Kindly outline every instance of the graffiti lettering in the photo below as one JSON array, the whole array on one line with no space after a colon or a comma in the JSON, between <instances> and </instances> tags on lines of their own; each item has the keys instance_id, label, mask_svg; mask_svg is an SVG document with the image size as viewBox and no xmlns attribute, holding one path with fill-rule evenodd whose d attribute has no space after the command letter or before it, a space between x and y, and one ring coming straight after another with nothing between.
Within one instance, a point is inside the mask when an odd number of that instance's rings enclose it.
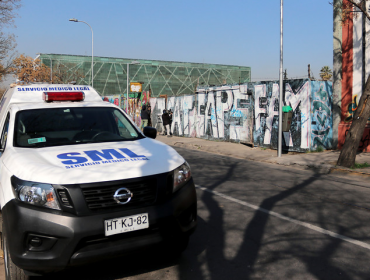
<instances>
[{"instance_id":1,"label":"graffiti lettering","mask_svg":"<svg viewBox=\"0 0 370 280\"><path fill-rule=\"evenodd\" d=\"M177 136L194 137L213 140L232 141L243 142L271 148L277 148L279 103L279 84L275 82L258 82L239 85L231 85L217 87L199 88L195 95L189 96L168 97L166 108L173 110L173 121L171 127L172 133ZM289 80L285 82L283 96L284 105L289 105L293 110L293 117L289 132L284 132L284 149L291 151L303 151L321 146L327 149L332 148L332 86L330 82L323 82L304 80ZM165 107L165 100L161 98L151 98L153 126L160 130L162 112Z\"/></svg>"}]
</instances>

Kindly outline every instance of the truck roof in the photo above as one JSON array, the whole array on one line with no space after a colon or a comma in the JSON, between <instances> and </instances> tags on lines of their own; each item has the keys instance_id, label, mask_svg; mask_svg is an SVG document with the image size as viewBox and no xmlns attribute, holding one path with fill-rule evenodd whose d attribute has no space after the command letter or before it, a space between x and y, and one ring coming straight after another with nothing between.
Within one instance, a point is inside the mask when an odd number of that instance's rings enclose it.
<instances>
[{"instance_id":1,"label":"truck roof","mask_svg":"<svg viewBox=\"0 0 370 280\"><path fill-rule=\"evenodd\" d=\"M84 92L84 101L77 101L81 105L86 104L91 102L96 104L102 102L102 104L105 103L102 98L92 87L85 85L56 84L30 84L32 85L17 86L11 87L6 91L1 99L0 104L0 126L4 121L5 117L5 113L11 105L20 105L22 108L22 105L32 104L37 105L41 108L45 107L46 102L43 99L43 93L62 93L73 92L71 93ZM62 102L54 102L60 104Z\"/></svg>"},{"instance_id":2,"label":"truck roof","mask_svg":"<svg viewBox=\"0 0 370 280\"><path fill-rule=\"evenodd\" d=\"M88 102L91 101L103 101L101 97L92 87L85 85L54 84L31 84L33 85L17 86L13 87L8 90L5 94L1 103L0 106L4 104L4 102L15 103L35 103L45 102L43 99L43 93L45 92L49 93L54 92L82 92L86 95L84 101Z\"/></svg>"}]
</instances>

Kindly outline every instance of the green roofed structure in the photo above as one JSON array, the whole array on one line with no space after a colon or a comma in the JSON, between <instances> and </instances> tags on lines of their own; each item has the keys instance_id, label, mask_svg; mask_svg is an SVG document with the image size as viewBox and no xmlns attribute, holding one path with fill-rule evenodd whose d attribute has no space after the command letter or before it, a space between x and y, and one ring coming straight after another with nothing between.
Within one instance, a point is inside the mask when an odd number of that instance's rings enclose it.
<instances>
[{"instance_id":1,"label":"green roofed structure","mask_svg":"<svg viewBox=\"0 0 370 280\"><path fill-rule=\"evenodd\" d=\"M143 91L150 91L152 97L157 97L161 95L174 96L193 94L198 86L207 86L227 84L236 84L250 82L251 78L251 67L214 64L178 62L153 60L103 57L94 57L94 87L102 96L114 94L126 94L127 82L127 64L136 61L140 64L129 64L129 78L130 82L141 82ZM62 66L73 81L76 72L83 77L76 81L77 84L86 84L91 85L91 56L86 56L55 54L40 54L39 57L42 63L51 68L51 71L55 71Z\"/></svg>"}]
</instances>

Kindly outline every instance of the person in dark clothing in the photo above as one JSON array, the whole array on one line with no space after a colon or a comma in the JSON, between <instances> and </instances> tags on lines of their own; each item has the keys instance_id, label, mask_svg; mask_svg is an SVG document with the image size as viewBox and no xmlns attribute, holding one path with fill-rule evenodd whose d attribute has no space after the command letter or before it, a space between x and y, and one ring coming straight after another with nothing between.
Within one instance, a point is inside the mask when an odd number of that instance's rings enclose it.
<instances>
[{"instance_id":1,"label":"person in dark clothing","mask_svg":"<svg viewBox=\"0 0 370 280\"><path fill-rule=\"evenodd\" d=\"M173 117L173 113L171 109L169 109L168 112L170 119L170 128L172 125ZM171 134L172 136L172 133Z\"/></svg>"},{"instance_id":2,"label":"person in dark clothing","mask_svg":"<svg viewBox=\"0 0 370 280\"><path fill-rule=\"evenodd\" d=\"M172 127L173 115L173 113L171 109L169 109L168 112L170 120L170 125L169 123L170 129ZM171 131L170 132L171 137L173 135Z\"/></svg>"},{"instance_id":3,"label":"person in dark clothing","mask_svg":"<svg viewBox=\"0 0 370 280\"><path fill-rule=\"evenodd\" d=\"M167 111L168 110L163 110L162 119L163 124L165 131L165 135L166 133L168 137L173 136L171 135L170 134L170 124L171 120L169 115Z\"/></svg>"},{"instance_id":4,"label":"person in dark clothing","mask_svg":"<svg viewBox=\"0 0 370 280\"><path fill-rule=\"evenodd\" d=\"M164 123L163 116L165 113L166 115L166 110L163 110L163 114L161 116L162 123L161 121L162 134L160 135L164 135L168 134L165 132L167 131Z\"/></svg>"},{"instance_id":5,"label":"person in dark clothing","mask_svg":"<svg viewBox=\"0 0 370 280\"><path fill-rule=\"evenodd\" d=\"M143 132L144 126L145 128L148 124L148 122L150 115L147 109L146 110L146 105L144 105L142 106L141 115L141 127L140 127Z\"/></svg>"},{"instance_id":6,"label":"person in dark clothing","mask_svg":"<svg viewBox=\"0 0 370 280\"><path fill-rule=\"evenodd\" d=\"M147 108L148 114L149 112L148 126L152 126L151 115L151 108L150 104L148 104Z\"/></svg>"}]
</instances>

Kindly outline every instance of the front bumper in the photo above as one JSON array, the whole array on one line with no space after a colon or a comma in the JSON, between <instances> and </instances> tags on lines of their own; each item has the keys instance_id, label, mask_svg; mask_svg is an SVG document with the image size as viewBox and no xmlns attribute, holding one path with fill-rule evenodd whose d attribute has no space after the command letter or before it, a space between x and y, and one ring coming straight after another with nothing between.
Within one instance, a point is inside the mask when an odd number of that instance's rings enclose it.
<instances>
[{"instance_id":1,"label":"front bumper","mask_svg":"<svg viewBox=\"0 0 370 280\"><path fill-rule=\"evenodd\" d=\"M72 265L81 265L107 258L120 256L150 246L158 244L179 235L189 235L194 231L197 223L196 193L194 183L192 179L167 200L155 205L115 212L85 216L77 216L70 213L51 211L38 207L34 207L20 202L16 200L12 200L3 207L2 214L6 232L9 242L9 252L14 263L24 270L38 272L49 272L61 270ZM141 230L105 237L104 228L104 220L134 215L147 212L149 216L149 228Z\"/></svg>"}]
</instances>

